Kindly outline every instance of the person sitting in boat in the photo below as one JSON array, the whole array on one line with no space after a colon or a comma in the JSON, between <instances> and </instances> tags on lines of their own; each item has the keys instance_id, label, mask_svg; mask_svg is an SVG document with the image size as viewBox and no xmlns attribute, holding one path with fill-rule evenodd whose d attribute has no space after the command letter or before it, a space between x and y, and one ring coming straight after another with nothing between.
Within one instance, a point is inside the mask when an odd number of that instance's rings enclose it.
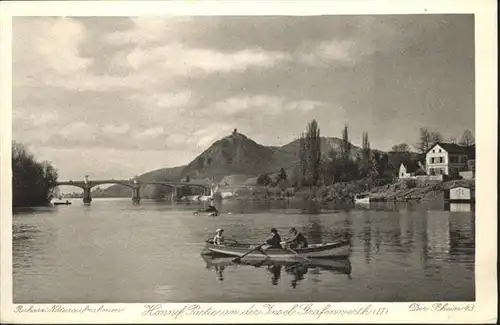
<instances>
[{"instance_id":1,"label":"person sitting in boat","mask_svg":"<svg viewBox=\"0 0 500 325\"><path fill-rule=\"evenodd\" d=\"M215 236L213 240L214 245L222 245L224 242L224 238L223 234L224 230L219 228L219 229L216 230Z\"/></svg>"},{"instance_id":2,"label":"person sitting in boat","mask_svg":"<svg viewBox=\"0 0 500 325\"><path fill-rule=\"evenodd\" d=\"M295 229L297 228L291 228L290 233L292 237L284 242L289 245L289 247L293 249L298 248L304 248L308 247L308 243L307 240L304 235L300 232Z\"/></svg>"},{"instance_id":3,"label":"person sitting in boat","mask_svg":"<svg viewBox=\"0 0 500 325\"><path fill-rule=\"evenodd\" d=\"M213 201L210 201L208 209L200 210L193 212L193 215L199 215L200 212L208 212L209 214L208 216L214 217L219 215L219 211L216 209L214 203L213 205Z\"/></svg>"},{"instance_id":4,"label":"person sitting in boat","mask_svg":"<svg viewBox=\"0 0 500 325\"><path fill-rule=\"evenodd\" d=\"M272 228L271 231L271 235L266 241L266 243L270 246L267 248L282 248L281 243L281 238L276 228Z\"/></svg>"},{"instance_id":5,"label":"person sitting in boat","mask_svg":"<svg viewBox=\"0 0 500 325\"><path fill-rule=\"evenodd\" d=\"M209 207L204 211L207 212L214 212L218 213L218 211L215 206L213 201L212 199L209 203Z\"/></svg>"}]
</instances>

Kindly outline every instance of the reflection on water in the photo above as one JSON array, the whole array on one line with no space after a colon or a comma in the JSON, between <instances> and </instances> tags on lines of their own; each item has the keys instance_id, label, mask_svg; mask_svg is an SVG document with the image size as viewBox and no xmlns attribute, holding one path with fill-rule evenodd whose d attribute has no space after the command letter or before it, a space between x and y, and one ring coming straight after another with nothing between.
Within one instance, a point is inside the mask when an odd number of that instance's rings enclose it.
<instances>
[{"instance_id":1,"label":"reflection on water","mask_svg":"<svg viewBox=\"0 0 500 325\"><path fill-rule=\"evenodd\" d=\"M290 275L290 286L295 289L302 280L306 279L305 275L309 272L317 276L313 280L318 283L323 271L332 274L342 274L347 275L349 280L352 269L349 259L313 259L309 261L280 262L268 260L252 261L247 261L233 262L232 258L211 257L203 255L202 257L206 264L206 269L212 269L216 274L216 279L221 282L225 280L224 271L229 267L238 270L245 268L255 268L265 270L270 277L269 285L278 285L281 278L283 269L287 275Z\"/></svg>"},{"instance_id":2,"label":"reflection on water","mask_svg":"<svg viewBox=\"0 0 500 325\"><path fill-rule=\"evenodd\" d=\"M22 224L13 224L13 241L12 250L13 254L16 258L13 259L13 267L14 273L21 268L26 268L31 266L33 258L39 248L34 244L35 237L39 230L34 226L29 225L20 223Z\"/></svg>"},{"instance_id":3,"label":"reflection on water","mask_svg":"<svg viewBox=\"0 0 500 325\"><path fill-rule=\"evenodd\" d=\"M164 301L169 302L200 301L225 302L270 301L396 301L474 300L475 212L452 209L436 209L413 203L376 203L363 208L353 207L320 208L318 204L289 201L267 202L224 201L217 204L222 213L216 218L192 215L201 206L180 204L174 205L143 200L140 205L132 205L130 200L103 200L95 199L90 206L83 206L78 199L70 206L35 209L18 212L13 219L13 255L14 299L16 303L36 302L55 303ZM281 264L221 263L213 261L200 264L200 253L204 246L204 240L212 236L216 228L225 228L225 236L242 242L261 243L275 226L284 238L294 226L305 235L310 243L329 242L340 236L351 238L352 250L348 265Z\"/></svg>"},{"instance_id":4,"label":"reflection on water","mask_svg":"<svg viewBox=\"0 0 500 325\"><path fill-rule=\"evenodd\" d=\"M446 203L445 206L445 210L447 210L451 212L470 212L474 210L475 208L474 204L466 203Z\"/></svg>"}]
</instances>

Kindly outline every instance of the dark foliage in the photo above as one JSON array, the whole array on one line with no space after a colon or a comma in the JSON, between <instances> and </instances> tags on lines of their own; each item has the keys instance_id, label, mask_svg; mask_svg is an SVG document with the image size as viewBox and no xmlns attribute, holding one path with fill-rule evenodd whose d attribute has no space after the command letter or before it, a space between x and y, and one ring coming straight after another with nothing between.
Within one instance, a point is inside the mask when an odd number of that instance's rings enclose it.
<instances>
[{"instance_id":1,"label":"dark foliage","mask_svg":"<svg viewBox=\"0 0 500 325\"><path fill-rule=\"evenodd\" d=\"M41 162L37 162L32 154L21 144L14 142L12 145L12 204L14 207L27 206L41 206L49 204L53 196L56 185L58 175L57 171L50 162L46 161Z\"/></svg>"}]
</instances>

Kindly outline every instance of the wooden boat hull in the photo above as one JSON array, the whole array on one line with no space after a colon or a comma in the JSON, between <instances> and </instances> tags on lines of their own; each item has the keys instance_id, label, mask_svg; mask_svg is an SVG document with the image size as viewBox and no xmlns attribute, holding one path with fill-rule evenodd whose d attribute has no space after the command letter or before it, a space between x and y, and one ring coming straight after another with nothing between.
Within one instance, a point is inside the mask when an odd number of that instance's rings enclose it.
<instances>
[{"instance_id":1,"label":"wooden boat hull","mask_svg":"<svg viewBox=\"0 0 500 325\"><path fill-rule=\"evenodd\" d=\"M340 240L336 242L318 245L311 245L307 248L297 249L294 250L299 256L288 250L284 249L270 248L263 251L257 250L245 256L244 259L255 259L259 260L266 259L282 261L286 261L307 258L338 258L350 256L351 251L350 240ZM247 245L215 245L211 243L207 243L204 251L204 255L239 257L244 255L254 247Z\"/></svg>"},{"instance_id":2,"label":"wooden boat hull","mask_svg":"<svg viewBox=\"0 0 500 325\"><path fill-rule=\"evenodd\" d=\"M64 202L54 202L53 205L71 205L71 202L68 203Z\"/></svg>"}]
</instances>

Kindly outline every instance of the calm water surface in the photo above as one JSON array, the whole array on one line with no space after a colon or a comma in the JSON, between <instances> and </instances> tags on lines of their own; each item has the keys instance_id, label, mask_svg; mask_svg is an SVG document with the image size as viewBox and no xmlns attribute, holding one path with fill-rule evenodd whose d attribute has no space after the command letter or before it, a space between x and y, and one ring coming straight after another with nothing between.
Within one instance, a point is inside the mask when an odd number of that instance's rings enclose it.
<instances>
[{"instance_id":1,"label":"calm water surface","mask_svg":"<svg viewBox=\"0 0 500 325\"><path fill-rule=\"evenodd\" d=\"M220 207L223 213L215 219L191 214L201 206L147 202L134 206L129 199L94 199L91 206L84 206L80 199L74 199L73 205L42 208L16 213L13 218L13 255L14 303L68 303L207 302L330 301L334 302L395 301L439 301L474 300L474 212L458 211L450 212L438 207L433 209L415 204L373 204L369 207L320 211L283 202L224 202ZM200 255L205 239L212 236L215 228L224 228L226 237L249 242L259 242L266 237L271 227L276 227L284 236L290 227L297 227L314 243L332 240L336 233L346 231L352 234L353 253L350 257L350 274L316 267L289 268L276 266L214 265L206 262Z\"/></svg>"}]
</instances>

